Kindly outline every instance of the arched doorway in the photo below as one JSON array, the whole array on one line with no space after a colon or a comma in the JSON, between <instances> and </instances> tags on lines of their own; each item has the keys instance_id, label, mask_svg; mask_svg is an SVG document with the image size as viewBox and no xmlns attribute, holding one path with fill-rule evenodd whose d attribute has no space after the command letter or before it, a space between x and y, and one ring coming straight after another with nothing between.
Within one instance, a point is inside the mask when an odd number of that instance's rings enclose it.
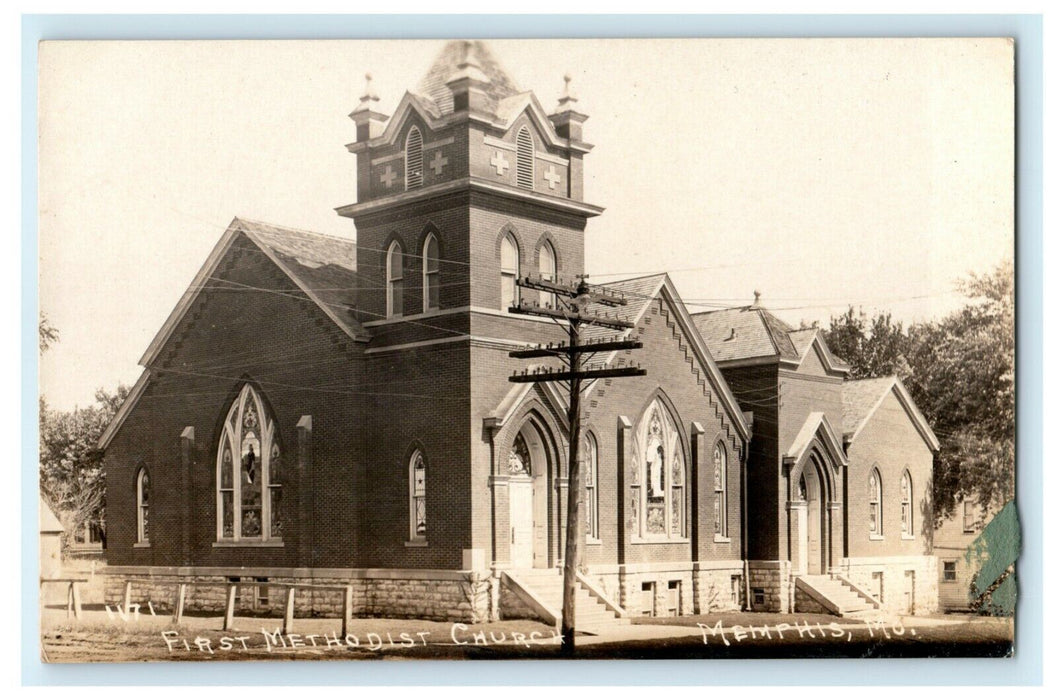
<instances>
[{"instance_id":1,"label":"arched doorway","mask_svg":"<svg viewBox=\"0 0 1057 700\"><path fill-rule=\"evenodd\" d=\"M514 438L507 462L509 481L510 558L513 569L536 568L547 568L549 563L548 492L550 468L549 451L546 446L542 432L532 420L527 420Z\"/></svg>"},{"instance_id":2,"label":"arched doorway","mask_svg":"<svg viewBox=\"0 0 1057 700\"><path fill-rule=\"evenodd\" d=\"M804 466L797 483L795 496L796 554L796 573L816 575L826 573L828 566L826 530L827 504L829 500L821 466L813 455Z\"/></svg>"}]
</instances>

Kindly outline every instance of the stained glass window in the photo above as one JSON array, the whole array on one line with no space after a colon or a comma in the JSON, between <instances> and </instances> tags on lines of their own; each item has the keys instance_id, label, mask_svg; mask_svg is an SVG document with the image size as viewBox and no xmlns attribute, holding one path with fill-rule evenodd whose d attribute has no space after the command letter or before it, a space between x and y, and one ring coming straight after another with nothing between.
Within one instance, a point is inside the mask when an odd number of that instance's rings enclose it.
<instances>
[{"instance_id":1,"label":"stained glass window","mask_svg":"<svg viewBox=\"0 0 1057 700\"><path fill-rule=\"evenodd\" d=\"M597 443L593 435L588 433L584 442L584 457L583 464L585 468L584 478L585 490L585 533L587 537L597 539L599 534L598 525L599 508L598 501L598 450Z\"/></svg>"},{"instance_id":2,"label":"stained glass window","mask_svg":"<svg viewBox=\"0 0 1057 700\"><path fill-rule=\"evenodd\" d=\"M145 468L141 467L137 476L137 541L141 543L145 543L149 542L149 507L150 489L149 474Z\"/></svg>"},{"instance_id":3,"label":"stained glass window","mask_svg":"<svg viewBox=\"0 0 1057 700\"><path fill-rule=\"evenodd\" d=\"M532 472L531 457L526 443L522 434L520 433L515 437L508 460L508 472L512 475L532 476Z\"/></svg>"},{"instance_id":4,"label":"stained glass window","mask_svg":"<svg viewBox=\"0 0 1057 700\"><path fill-rule=\"evenodd\" d=\"M901 528L904 535L913 536L912 492L912 484L909 472L904 471L900 483L901 505Z\"/></svg>"},{"instance_id":5,"label":"stained glass window","mask_svg":"<svg viewBox=\"0 0 1057 700\"><path fill-rule=\"evenodd\" d=\"M426 479L427 467L422 451L416 451L413 455L410 462L410 501L411 523L411 539L424 539L426 535Z\"/></svg>"},{"instance_id":6,"label":"stained glass window","mask_svg":"<svg viewBox=\"0 0 1057 700\"><path fill-rule=\"evenodd\" d=\"M883 534L882 527L882 489L880 476L878 471L875 467L870 474L868 482L869 510L869 530L871 535L879 535Z\"/></svg>"},{"instance_id":7,"label":"stained glass window","mask_svg":"<svg viewBox=\"0 0 1057 700\"><path fill-rule=\"evenodd\" d=\"M641 456L642 484L632 483L633 503L641 500L643 508L639 534L643 536L662 537L681 537L685 531L685 504L684 469L685 461L681 439L674 420L669 412L659 400L655 399L644 414L635 437L635 454Z\"/></svg>"},{"instance_id":8,"label":"stained glass window","mask_svg":"<svg viewBox=\"0 0 1057 700\"><path fill-rule=\"evenodd\" d=\"M266 414L263 402L251 386L246 383L232 405L225 422L217 457L217 500L218 538L228 540L255 539L280 539L282 532L282 452L276 433L274 421Z\"/></svg>"},{"instance_id":9,"label":"stained glass window","mask_svg":"<svg viewBox=\"0 0 1057 700\"><path fill-rule=\"evenodd\" d=\"M714 525L716 535L723 537L727 536L728 507L727 502L727 452L725 446L721 441L715 445L713 456L714 468L714 482L715 502L714 509L715 521Z\"/></svg>"}]
</instances>

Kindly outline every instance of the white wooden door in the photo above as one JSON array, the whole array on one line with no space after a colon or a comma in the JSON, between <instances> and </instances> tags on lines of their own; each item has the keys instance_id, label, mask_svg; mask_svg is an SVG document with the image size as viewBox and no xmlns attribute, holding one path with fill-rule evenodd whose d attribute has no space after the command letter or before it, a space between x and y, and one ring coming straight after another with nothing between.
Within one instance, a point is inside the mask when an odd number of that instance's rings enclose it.
<instances>
[{"instance_id":1,"label":"white wooden door","mask_svg":"<svg viewBox=\"0 0 1057 700\"><path fill-rule=\"evenodd\" d=\"M510 500L510 539L511 561L513 568L533 568L533 486L531 480L517 481L512 480L509 484Z\"/></svg>"}]
</instances>

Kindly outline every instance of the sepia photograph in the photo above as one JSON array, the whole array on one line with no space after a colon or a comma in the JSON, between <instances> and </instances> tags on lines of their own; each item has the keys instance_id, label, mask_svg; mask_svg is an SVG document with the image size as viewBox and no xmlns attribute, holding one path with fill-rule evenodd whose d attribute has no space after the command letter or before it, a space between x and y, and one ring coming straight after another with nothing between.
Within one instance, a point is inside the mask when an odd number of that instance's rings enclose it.
<instances>
[{"instance_id":1,"label":"sepia photograph","mask_svg":"<svg viewBox=\"0 0 1057 700\"><path fill-rule=\"evenodd\" d=\"M1013 657L1021 525L1015 500L1015 41L1005 36L949 38L44 41L39 45L38 100L40 659L46 663L418 659L711 659Z\"/></svg>"}]
</instances>

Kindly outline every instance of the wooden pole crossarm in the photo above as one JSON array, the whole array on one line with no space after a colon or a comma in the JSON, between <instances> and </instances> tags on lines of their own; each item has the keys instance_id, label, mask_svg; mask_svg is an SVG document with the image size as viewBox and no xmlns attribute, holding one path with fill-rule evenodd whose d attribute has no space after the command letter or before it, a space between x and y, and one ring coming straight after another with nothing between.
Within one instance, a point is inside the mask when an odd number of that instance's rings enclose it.
<instances>
[{"instance_id":1,"label":"wooden pole crossarm","mask_svg":"<svg viewBox=\"0 0 1057 700\"><path fill-rule=\"evenodd\" d=\"M643 343L639 341L614 341L590 343L575 347L563 344L550 347L542 347L509 352L509 357L522 359L548 357L558 357L566 355L591 353L630 349L638 349L643 347Z\"/></svg>"},{"instance_id":2,"label":"wooden pole crossarm","mask_svg":"<svg viewBox=\"0 0 1057 700\"><path fill-rule=\"evenodd\" d=\"M574 323L589 325L596 325L616 329L628 329L636 327L634 323L614 317L592 315L577 312L556 310L536 305L532 306L510 306L508 310L511 313L552 317Z\"/></svg>"},{"instance_id":3,"label":"wooden pole crossarm","mask_svg":"<svg viewBox=\"0 0 1057 700\"><path fill-rule=\"evenodd\" d=\"M589 379L613 377L644 376L648 373L644 369L633 367L625 367L594 370L568 371L544 371L536 373L517 374L510 377L509 381L516 383L524 383L562 381L569 381L573 379L579 379L584 380Z\"/></svg>"}]
</instances>

